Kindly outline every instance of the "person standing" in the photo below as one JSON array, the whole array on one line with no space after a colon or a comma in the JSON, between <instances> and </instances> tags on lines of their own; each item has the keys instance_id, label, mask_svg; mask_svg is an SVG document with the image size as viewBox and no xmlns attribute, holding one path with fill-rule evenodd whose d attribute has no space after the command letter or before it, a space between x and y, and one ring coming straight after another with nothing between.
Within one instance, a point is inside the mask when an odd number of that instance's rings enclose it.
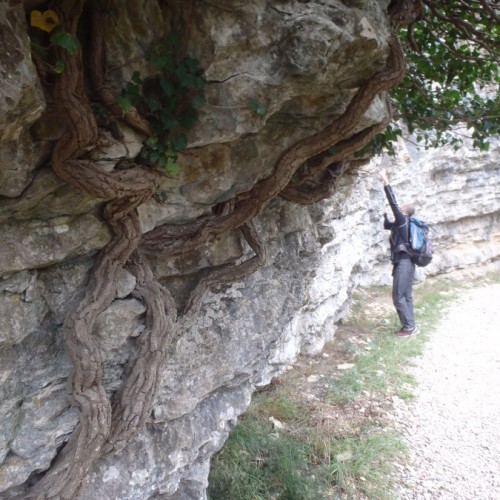
<instances>
[{"instance_id":1,"label":"person standing","mask_svg":"<svg viewBox=\"0 0 500 500\"><path fill-rule=\"evenodd\" d=\"M409 337L418 333L418 327L415 322L413 304L413 281L415 273L415 266L408 251L409 239L409 219L415 212L413 205L407 204L399 206L388 179L386 171L383 169L379 171L379 175L384 185L385 194L394 216L394 222L389 221L386 213L384 213L384 229L390 230L390 241L391 261L393 265L393 276L392 299L401 323L401 329L395 333L400 337Z\"/></svg>"}]
</instances>

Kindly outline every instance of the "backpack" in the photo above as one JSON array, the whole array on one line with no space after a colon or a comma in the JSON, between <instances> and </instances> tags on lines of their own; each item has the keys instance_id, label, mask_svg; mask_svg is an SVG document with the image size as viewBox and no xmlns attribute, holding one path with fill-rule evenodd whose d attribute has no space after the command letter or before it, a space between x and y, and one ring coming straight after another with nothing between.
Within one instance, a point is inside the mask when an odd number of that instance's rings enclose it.
<instances>
[{"instance_id":1,"label":"backpack","mask_svg":"<svg viewBox=\"0 0 500 500\"><path fill-rule=\"evenodd\" d=\"M429 234L430 228L425 222L413 217L409 217L409 244L408 249L411 256L411 259L414 264L420 267L425 267L432 261L433 253L433 244Z\"/></svg>"}]
</instances>

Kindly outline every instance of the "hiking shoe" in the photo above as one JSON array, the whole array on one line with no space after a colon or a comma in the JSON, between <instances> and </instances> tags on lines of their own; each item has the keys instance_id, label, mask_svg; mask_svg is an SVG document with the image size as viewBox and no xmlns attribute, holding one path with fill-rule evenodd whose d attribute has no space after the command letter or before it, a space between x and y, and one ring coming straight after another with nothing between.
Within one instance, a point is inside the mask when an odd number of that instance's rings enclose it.
<instances>
[{"instance_id":1,"label":"hiking shoe","mask_svg":"<svg viewBox=\"0 0 500 500\"><path fill-rule=\"evenodd\" d=\"M418 334L419 332L418 326L416 326L411 329L407 329L403 328L396 333L397 336L400 337L405 337L414 336Z\"/></svg>"}]
</instances>

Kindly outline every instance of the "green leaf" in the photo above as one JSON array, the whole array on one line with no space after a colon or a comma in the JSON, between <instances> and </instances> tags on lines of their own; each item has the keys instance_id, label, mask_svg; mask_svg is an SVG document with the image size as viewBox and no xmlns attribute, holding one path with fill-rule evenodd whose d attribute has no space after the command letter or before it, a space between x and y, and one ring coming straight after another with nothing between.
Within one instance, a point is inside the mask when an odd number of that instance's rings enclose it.
<instances>
[{"instance_id":1,"label":"green leaf","mask_svg":"<svg viewBox=\"0 0 500 500\"><path fill-rule=\"evenodd\" d=\"M177 161L177 156L176 152L173 148L170 142L169 144L168 142L167 147L164 153L165 157L169 158L175 161L176 159Z\"/></svg>"},{"instance_id":2,"label":"green leaf","mask_svg":"<svg viewBox=\"0 0 500 500\"><path fill-rule=\"evenodd\" d=\"M154 149L155 148L157 148L158 144L158 138L154 136L150 137L145 141L145 143L146 145Z\"/></svg>"},{"instance_id":3,"label":"green leaf","mask_svg":"<svg viewBox=\"0 0 500 500\"><path fill-rule=\"evenodd\" d=\"M153 52L148 54L146 58L156 69L160 71L166 69L171 68L173 63L171 58L168 54L160 53Z\"/></svg>"},{"instance_id":4,"label":"green leaf","mask_svg":"<svg viewBox=\"0 0 500 500\"><path fill-rule=\"evenodd\" d=\"M187 129L193 128L192 127L196 121L198 116L198 114L195 109L191 109L184 113L178 116L178 119L182 126L183 126Z\"/></svg>"},{"instance_id":5,"label":"green leaf","mask_svg":"<svg viewBox=\"0 0 500 500\"><path fill-rule=\"evenodd\" d=\"M166 172L170 175L175 175L180 171L180 167L172 158L168 158L167 163L165 167Z\"/></svg>"},{"instance_id":6,"label":"green leaf","mask_svg":"<svg viewBox=\"0 0 500 500\"><path fill-rule=\"evenodd\" d=\"M174 71L179 81L181 88L187 88L196 86L196 81L197 77L191 73L184 66L180 66Z\"/></svg>"},{"instance_id":7,"label":"green leaf","mask_svg":"<svg viewBox=\"0 0 500 500\"><path fill-rule=\"evenodd\" d=\"M161 123L165 130L171 130L179 126L179 122L174 115L170 114L167 109L161 109L160 114Z\"/></svg>"},{"instance_id":8,"label":"green leaf","mask_svg":"<svg viewBox=\"0 0 500 500\"><path fill-rule=\"evenodd\" d=\"M205 85L205 81L203 77L199 76L197 76L194 81L194 85L196 88L202 90Z\"/></svg>"},{"instance_id":9,"label":"green leaf","mask_svg":"<svg viewBox=\"0 0 500 500\"><path fill-rule=\"evenodd\" d=\"M152 162L152 163L156 163L159 159L160 157L160 153L157 151L153 151L149 156L149 157Z\"/></svg>"},{"instance_id":10,"label":"green leaf","mask_svg":"<svg viewBox=\"0 0 500 500\"><path fill-rule=\"evenodd\" d=\"M164 93L166 97L171 97L175 94L176 90L175 84L164 76L162 75L159 80L160 82L160 86Z\"/></svg>"},{"instance_id":11,"label":"green leaf","mask_svg":"<svg viewBox=\"0 0 500 500\"><path fill-rule=\"evenodd\" d=\"M185 134L177 134L179 135L174 135L171 140L171 144L173 149L177 151L182 151L186 149L187 143L187 138Z\"/></svg>"},{"instance_id":12,"label":"green leaf","mask_svg":"<svg viewBox=\"0 0 500 500\"><path fill-rule=\"evenodd\" d=\"M194 73L198 73L200 70L199 60L186 56L183 60L182 62L185 66L187 70L194 74Z\"/></svg>"},{"instance_id":13,"label":"green leaf","mask_svg":"<svg viewBox=\"0 0 500 500\"><path fill-rule=\"evenodd\" d=\"M129 98L125 96L121 95L117 97L117 102L120 107L125 114L129 112L132 107L132 104Z\"/></svg>"},{"instance_id":14,"label":"green leaf","mask_svg":"<svg viewBox=\"0 0 500 500\"><path fill-rule=\"evenodd\" d=\"M131 81L136 84L139 85L143 84L142 83L142 80L139 72L138 71L134 71L132 75Z\"/></svg>"},{"instance_id":15,"label":"green leaf","mask_svg":"<svg viewBox=\"0 0 500 500\"><path fill-rule=\"evenodd\" d=\"M267 113L267 109L263 104L258 102L255 99L251 98L247 101L248 108L252 111L259 115L264 115Z\"/></svg>"},{"instance_id":16,"label":"green leaf","mask_svg":"<svg viewBox=\"0 0 500 500\"><path fill-rule=\"evenodd\" d=\"M141 91L140 86L132 82L128 82L125 91L123 91L123 94L127 96L130 100L132 103L136 103L140 101L141 99Z\"/></svg>"},{"instance_id":17,"label":"green leaf","mask_svg":"<svg viewBox=\"0 0 500 500\"><path fill-rule=\"evenodd\" d=\"M155 116L148 116L148 120L152 127L155 133L155 135L159 137L164 135L165 130L163 125L160 119L159 119Z\"/></svg>"},{"instance_id":18,"label":"green leaf","mask_svg":"<svg viewBox=\"0 0 500 500\"><path fill-rule=\"evenodd\" d=\"M192 105L196 108L198 108L205 104L206 100L205 96L202 94L197 94L193 97L192 101Z\"/></svg>"},{"instance_id":19,"label":"green leaf","mask_svg":"<svg viewBox=\"0 0 500 500\"><path fill-rule=\"evenodd\" d=\"M181 42L181 38L180 37L177 33L171 32L167 35L165 43L165 48L169 53L173 53L177 51L178 51Z\"/></svg>"},{"instance_id":20,"label":"green leaf","mask_svg":"<svg viewBox=\"0 0 500 500\"><path fill-rule=\"evenodd\" d=\"M146 103L150 111L153 112L158 111L156 110L160 109L161 105L160 101L157 99L152 97L146 99Z\"/></svg>"},{"instance_id":21,"label":"green leaf","mask_svg":"<svg viewBox=\"0 0 500 500\"><path fill-rule=\"evenodd\" d=\"M60 74L64 71L65 67L65 63L63 61L57 60L54 66L54 72L58 74Z\"/></svg>"},{"instance_id":22,"label":"green leaf","mask_svg":"<svg viewBox=\"0 0 500 500\"><path fill-rule=\"evenodd\" d=\"M61 30L56 30L50 37L50 42L55 45L60 47L66 50L69 54L74 55L76 54L80 47L79 41L69 33L65 31Z\"/></svg>"}]
</instances>

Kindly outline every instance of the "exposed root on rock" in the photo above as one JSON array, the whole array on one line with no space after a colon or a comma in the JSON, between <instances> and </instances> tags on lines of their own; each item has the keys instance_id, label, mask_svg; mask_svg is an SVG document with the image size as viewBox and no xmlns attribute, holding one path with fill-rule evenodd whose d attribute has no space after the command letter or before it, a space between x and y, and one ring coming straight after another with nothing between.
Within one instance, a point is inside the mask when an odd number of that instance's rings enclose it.
<instances>
[{"instance_id":1,"label":"exposed root on rock","mask_svg":"<svg viewBox=\"0 0 500 500\"><path fill-rule=\"evenodd\" d=\"M141 300L147 305L146 320L146 329L138 339L139 349L136 358L129 362L122 387L118 392L113 410L113 418L111 434L103 451L104 453L120 451L127 443L130 438L144 425L150 416L154 404L161 375L161 369L165 360L168 349L176 331L176 305L168 290L155 280L148 262L136 251L127 264L127 268L136 278L137 282L133 295L137 299Z\"/></svg>"},{"instance_id":2,"label":"exposed root on rock","mask_svg":"<svg viewBox=\"0 0 500 500\"><path fill-rule=\"evenodd\" d=\"M207 276L201 279L197 286L192 290L183 315L193 314L200 309L202 301L206 292L213 286L240 280L254 273L257 269L265 264L267 257L267 252L264 244L255 230L253 223L249 222L240 227L247 242L255 253L255 256L238 265L226 265L214 270Z\"/></svg>"},{"instance_id":3,"label":"exposed root on rock","mask_svg":"<svg viewBox=\"0 0 500 500\"><path fill-rule=\"evenodd\" d=\"M386 127L386 121L366 129L335 145L334 152L326 151L310 159L307 163L307 172L294 183L290 182L279 194L283 199L301 205L310 205L318 202L333 195L337 183L343 175L347 173L364 160L353 160L352 155L366 145L376 135Z\"/></svg>"}]
</instances>

